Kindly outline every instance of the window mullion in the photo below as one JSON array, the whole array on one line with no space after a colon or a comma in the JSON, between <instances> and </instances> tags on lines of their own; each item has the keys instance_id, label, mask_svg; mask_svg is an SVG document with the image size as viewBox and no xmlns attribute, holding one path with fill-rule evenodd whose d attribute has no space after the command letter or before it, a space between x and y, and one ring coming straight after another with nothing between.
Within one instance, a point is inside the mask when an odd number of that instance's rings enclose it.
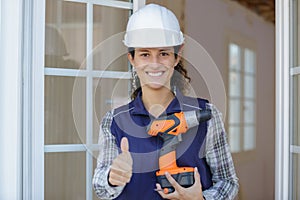
<instances>
[{"instance_id":1,"label":"window mullion","mask_svg":"<svg viewBox=\"0 0 300 200\"><path fill-rule=\"evenodd\" d=\"M142 7L146 4L146 0L133 0L133 12L137 11L138 9Z\"/></svg>"},{"instance_id":2,"label":"window mullion","mask_svg":"<svg viewBox=\"0 0 300 200\"><path fill-rule=\"evenodd\" d=\"M86 19L87 17L86 44L86 62L87 72L86 82L87 80L86 89L86 140L87 146L91 145L92 143L93 129L93 74L92 76L93 68L93 4L91 3L87 3L87 14ZM92 153L87 148L86 155L86 200L92 200L92 192L93 192L91 184L92 176L93 164Z\"/></svg>"},{"instance_id":3,"label":"window mullion","mask_svg":"<svg viewBox=\"0 0 300 200\"><path fill-rule=\"evenodd\" d=\"M93 48L93 4L89 3L87 3L87 25L86 36L87 34L86 43L86 61L87 75L86 80L87 78L86 91L86 117L87 115L86 124L86 141L87 145L92 144L92 137L93 129L92 131L93 123L93 119L92 121L93 115L92 116L93 100L93 52L92 54Z\"/></svg>"},{"instance_id":4,"label":"window mullion","mask_svg":"<svg viewBox=\"0 0 300 200\"><path fill-rule=\"evenodd\" d=\"M96 5L106 6L111 7L125 9L132 9L132 3L128 2L121 1L115 0L64 0L67 1L81 3L86 3ZM137 0L140 1L142 0Z\"/></svg>"},{"instance_id":5,"label":"window mullion","mask_svg":"<svg viewBox=\"0 0 300 200\"><path fill-rule=\"evenodd\" d=\"M240 143L241 151L244 151L244 133L245 135L244 129L245 125L244 120L245 120L244 118L245 100L245 88L244 90L245 82L245 70L244 72L245 66L245 50L244 48L240 46L240 83L241 83L240 90L240 127Z\"/></svg>"},{"instance_id":6,"label":"window mullion","mask_svg":"<svg viewBox=\"0 0 300 200\"><path fill-rule=\"evenodd\" d=\"M300 66L296 67L294 67L290 69L290 75L300 75Z\"/></svg>"},{"instance_id":7,"label":"window mullion","mask_svg":"<svg viewBox=\"0 0 300 200\"><path fill-rule=\"evenodd\" d=\"M31 121L32 133L31 132L32 140L32 164L31 168L32 186L30 193L31 196L30 199L37 200L44 199L44 136L44 93L45 95L44 86L44 58L45 24L45 5L45 0L33 0L34 10L33 8L32 25L32 39L33 37L32 46L32 81L32 111Z\"/></svg>"}]
</instances>

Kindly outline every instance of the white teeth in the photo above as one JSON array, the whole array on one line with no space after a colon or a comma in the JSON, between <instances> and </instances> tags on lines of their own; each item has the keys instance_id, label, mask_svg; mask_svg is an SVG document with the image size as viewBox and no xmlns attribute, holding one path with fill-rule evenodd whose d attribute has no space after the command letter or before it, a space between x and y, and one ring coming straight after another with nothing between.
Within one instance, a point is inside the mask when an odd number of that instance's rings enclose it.
<instances>
[{"instance_id":1,"label":"white teeth","mask_svg":"<svg viewBox=\"0 0 300 200\"><path fill-rule=\"evenodd\" d=\"M161 76L163 73L164 72L158 72L154 73L152 72L148 72L148 75L155 77Z\"/></svg>"}]
</instances>

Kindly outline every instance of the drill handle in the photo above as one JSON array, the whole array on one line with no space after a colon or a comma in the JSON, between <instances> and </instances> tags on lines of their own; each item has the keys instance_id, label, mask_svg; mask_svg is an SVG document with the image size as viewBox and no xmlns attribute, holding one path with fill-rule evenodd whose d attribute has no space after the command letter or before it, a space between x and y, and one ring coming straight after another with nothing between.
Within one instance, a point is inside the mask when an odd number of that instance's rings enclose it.
<instances>
[{"instance_id":1,"label":"drill handle","mask_svg":"<svg viewBox=\"0 0 300 200\"><path fill-rule=\"evenodd\" d=\"M182 137L181 134L177 135L167 134L162 134L158 135L163 139L163 145L159 153L159 166L160 170L174 169L177 168L176 159L176 148L178 144L182 141Z\"/></svg>"},{"instance_id":2,"label":"drill handle","mask_svg":"<svg viewBox=\"0 0 300 200\"><path fill-rule=\"evenodd\" d=\"M177 135L167 134L159 134L159 135L163 140L163 145L160 151L160 156L162 156L172 151L175 151L178 144L182 141L182 137L181 134Z\"/></svg>"}]
</instances>

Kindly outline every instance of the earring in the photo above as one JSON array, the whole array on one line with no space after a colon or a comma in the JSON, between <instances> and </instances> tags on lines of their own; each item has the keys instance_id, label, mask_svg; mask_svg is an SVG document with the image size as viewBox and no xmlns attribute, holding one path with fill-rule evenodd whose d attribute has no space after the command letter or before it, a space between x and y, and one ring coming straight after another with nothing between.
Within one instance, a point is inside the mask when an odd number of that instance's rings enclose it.
<instances>
[{"instance_id":1,"label":"earring","mask_svg":"<svg viewBox=\"0 0 300 200\"><path fill-rule=\"evenodd\" d=\"M176 96L176 85L174 85L172 89L174 95Z\"/></svg>"},{"instance_id":2,"label":"earring","mask_svg":"<svg viewBox=\"0 0 300 200\"><path fill-rule=\"evenodd\" d=\"M138 85L138 77L136 72L133 68L132 70L132 91L135 91L138 87L137 83Z\"/></svg>"}]
</instances>

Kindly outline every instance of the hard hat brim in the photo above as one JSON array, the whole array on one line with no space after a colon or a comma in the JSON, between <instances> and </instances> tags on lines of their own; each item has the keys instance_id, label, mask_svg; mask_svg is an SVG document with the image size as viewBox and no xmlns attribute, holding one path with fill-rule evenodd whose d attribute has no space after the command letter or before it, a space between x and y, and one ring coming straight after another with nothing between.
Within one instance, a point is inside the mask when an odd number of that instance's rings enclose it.
<instances>
[{"instance_id":1,"label":"hard hat brim","mask_svg":"<svg viewBox=\"0 0 300 200\"><path fill-rule=\"evenodd\" d=\"M160 29L156 29L150 28L152 29L140 29L129 31L125 34L123 42L124 42L125 46L130 47L141 48L145 48L164 47L177 46L183 44L184 40L184 39L183 35L181 31L180 32L171 30Z\"/></svg>"}]
</instances>

